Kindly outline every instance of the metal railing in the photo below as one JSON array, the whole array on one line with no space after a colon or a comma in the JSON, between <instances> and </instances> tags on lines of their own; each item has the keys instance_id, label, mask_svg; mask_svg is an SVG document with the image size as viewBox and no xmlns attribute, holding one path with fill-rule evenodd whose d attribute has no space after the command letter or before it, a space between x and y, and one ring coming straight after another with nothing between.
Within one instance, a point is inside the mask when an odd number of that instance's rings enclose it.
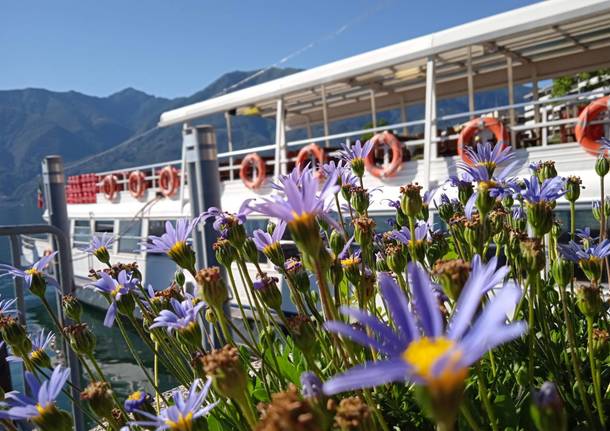
<instances>
[{"instance_id":1,"label":"metal railing","mask_svg":"<svg viewBox=\"0 0 610 431\"><path fill-rule=\"evenodd\" d=\"M21 267L21 252L20 235L45 234L52 235L57 245L58 257L55 262L55 274L57 274L62 294L71 294L74 290L74 284L72 264L69 258L69 252L70 242L67 234L55 226L43 224L37 225L12 225L0 226L0 236L6 236L10 239L11 265L17 268ZM62 340L62 350L70 371L70 378L72 385L70 390L72 398L78 400L81 392L77 389L81 386L81 368L77 357L68 346L62 334L58 334ZM20 324L27 326L24 288L22 279L14 278L14 295L17 303L18 317ZM72 410L76 431L81 431L85 429L82 410L73 403ZM61 297L57 292L56 297L57 308L56 312L60 323L63 327L64 320L61 302ZM0 357L0 361L6 361L6 357ZM22 370L25 372L25 365Z\"/></svg>"}]
</instances>

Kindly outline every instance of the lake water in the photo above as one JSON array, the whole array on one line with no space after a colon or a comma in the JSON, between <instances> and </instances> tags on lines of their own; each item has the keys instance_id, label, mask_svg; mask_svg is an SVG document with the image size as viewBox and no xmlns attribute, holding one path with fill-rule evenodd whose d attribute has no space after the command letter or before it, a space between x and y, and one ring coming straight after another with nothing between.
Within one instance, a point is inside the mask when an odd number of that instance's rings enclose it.
<instances>
[{"instance_id":1,"label":"lake water","mask_svg":"<svg viewBox=\"0 0 610 431\"><path fill-rule=\"evenodd\" d=\"M137 389L144 389L151 392L152 388L147 381L145 376L131 355L118 329L103 327L104 311L86 307L83 319L91 328L97 338L97 345L95 351L95 356L113 388L119 394L119 399L123 399L131 392ZM25 207L0 207L0 225L38 223L42 222L40 216L41 212L32 205ZM25 299L27 311L26 316L28 331L35 334L42 328L53 329L52 321L40 303L39 299L32 295L27 295ZM134 331L129 331L132 343L148 368L152 371L153 357L147 345L138 338ZM14 296L12 279L0 278L0 298L10 298ZM21 376L21 367L16 364L11 364L11 369L14 389L23 390L23 382ZM10 254L7 239L0 237L0 263L10 263ZM162 372L160 376L160 386L163 391L176 385L171 377ZM52 291L47 293L50 304L55 305L55 300Z\"/></svg>"}]
</instances>

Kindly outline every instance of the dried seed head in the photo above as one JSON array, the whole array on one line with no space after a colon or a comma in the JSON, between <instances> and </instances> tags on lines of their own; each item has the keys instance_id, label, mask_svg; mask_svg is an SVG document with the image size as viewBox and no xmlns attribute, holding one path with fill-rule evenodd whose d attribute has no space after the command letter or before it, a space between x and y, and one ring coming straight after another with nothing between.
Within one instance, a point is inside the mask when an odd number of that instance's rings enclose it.
<instances>
[{"instance_id":1,"label":"dried seed head","mask_svg":"<svg viewBox=\"0 0 610 431\"><path fill-rule=\"evenodd\" d=\"M310 405L299 397L296 387L292 383L286 391L277 393L272 395L272 402L266 405L259 404L258 408L261 413L261 419L255 430L258 431L321 431L322 429L318 419Z\"/></svg>"}]
</instances>

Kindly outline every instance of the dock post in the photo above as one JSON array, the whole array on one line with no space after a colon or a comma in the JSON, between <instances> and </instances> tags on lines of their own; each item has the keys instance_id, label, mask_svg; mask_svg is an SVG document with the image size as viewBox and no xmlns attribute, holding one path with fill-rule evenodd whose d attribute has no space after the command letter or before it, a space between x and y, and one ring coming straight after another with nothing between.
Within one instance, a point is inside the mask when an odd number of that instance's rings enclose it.
<instances>
[{"instance_id":1,"label":"dock post","mask_svg":"<svg viewBox=\"0 0 610 431\"><path fill-rule=\"evenodd\" d=\"M55 272L60 285L62 294L72 294L75 289L69 236L70 228L67 210L65 188L65 177L62 157L55 155L45 157L42 163L42 174L49 219L49 223L62 231L66 239L63 243L68 245L62 248L57 240L54 245L54 249L59 251ZM74 399L80 399L79 389L81 386L81 367L77 357L65 342L62 344L67 363L70 368L71 394ZM74 419L75 430L80 431L85 429L83 414L76 404L72 402L72 411ZM60 296L56 294L57 300L57 316L61 325L65 324Z\"/></svg>"},{"instance_id":2,"label":"dock post","mask_svg":"<svg viewBox=\"0 0 610 431\"><path fill-rule=\"evenodd\" d=\"M186 159L190 201L191 207L191 216L195 218L212 206L221 209L220 180L219 165L217 155L216 133L213 127L208 125L183 128L183 143ZM208 220L201 224L193 232L193 246L196 253L196 260L197 269L219 266L212 246L218 234L213 230L213 220ZM224 312L230 319L230 311L227 304ZM211 323L208 329L213 334L213 328ZM218 342L218 337L214 337L214 341Z\"/></svg>"}]
</instances>

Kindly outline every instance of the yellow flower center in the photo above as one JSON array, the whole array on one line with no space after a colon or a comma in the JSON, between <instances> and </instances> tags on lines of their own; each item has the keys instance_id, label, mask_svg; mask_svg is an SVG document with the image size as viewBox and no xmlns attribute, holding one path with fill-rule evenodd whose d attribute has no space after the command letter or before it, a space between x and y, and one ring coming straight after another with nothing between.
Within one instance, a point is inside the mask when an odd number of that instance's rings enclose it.
<instances>
[{"instance_id":1,"label":"yellow flower center","mask_svg":"<svg viewBox=\"0 0 610 431\"><path fill-rule=\"evenodd\" d=\"M185 241L179 241L175 243L174 243L170 249L168 253L169 254L173 253L174 254L179 254L183 252L186 249L187 245Z\"/></svg>"},{"instance_id":2,"label":"yellow flower center","mask_svg":"<svg viewBox=\"0 0 610 431\"><path fill-rule=\"evenodd\" d=\"M488 161L484 162L478 162L477 165L485 167L488 171L494 170L497 166L497 165L495 162L491 161Z\"/></svg>"},{"instance_id":3,"label":"yellow flower center","mask_svg":"<svg viewBox=\"0 0 610 431\"><path fill-rule=\"evenodd\" d=\"M36 404L36 409L40 417L41 416L50 413L54 406L53 403L50 403L45 406L43 406L40 404Z\"/></svg>"},{"instance_id":4,"label":"yellow flower center","mask_svg":"<svg viewBox=\"0 0 610 431\"><path fill-rule=\"evenodd\" d=\"M268 245L263 248L263 253L267 255L275 252L280 248L280 244L279 242L275 242L273 243Z\"/></svg>"},{"instance_id":5,"label":"yellow flower center","mask_svg":"<svg viewBox=\"0 0 610 431\"><path fill-rule=\"evenodd\" d=\"M292 212L293 220L290 221L289 224L309 224L313 222L315 218L313 214L306 212L299 214L295 211L293 210Z\"/></svg>"},{"instance_id":6,"label":"yellow flower center","mask_svg":"<svg viewBox=\"0 0 610 431\"><path fill-rule=\"evenodd\" d=\"M456 363L461 356L460 350L454 350L456 342L444 337L431 338L423 337L412 342L403 353L403 360L413 368L414 374L421 378L425 381L427 386L437 390L450 391L463 382L467 374L467 368L455 368L451 365ZM437 361L447 354L449 354L448 363L441 371L436 374L433 373L433 368Z\"/></svg>"},{"instance_id":7,"label":"yellow flower center","mask_svg":"<svg viewBox=\"0 0 610 431\"><path fill-rule=\"evenodd\" d=\"M359 257L355 256L351 256L347 258L341 260L341 265L347 267L351 266L355 266L359 265L361 261Z\"/></svg>"},{"instance_id":8,"label":"yellow flower center","mask_svg":"<svg viewBox=\"0 0 610 431\"><path fill-rule=\"evenodd\" d=\"M120 291L123 287L123 285L119 284L117 284L117 285L113 290L111 293L112 298L113 297L116 297L120 292Z\"/></svg>"},{"instance_id":9,"label":"yellow flower center","mask_svg":"<svg viewBox=\"0 0 610 431\"><path fill-rule=\"evenodd\" d=\"M41 275L42 273L34 268L31 268L24 271L25 273L32 276Z\"/></svg>"},{"instance_id":10,"label":"yellow flower center","mask_svg":"<svg viewBox=\"0 0 610 431\"><path fill-rule=\"evenodd\" d=\"M141 391L136 391L129 395L128 399L134 401L140 400L142 394Z\"/></svg>"},{"instance_id":11,"label":"yellow flower center","mask_svg":"<svg viewBox=\"0 0 610 431\"><path fill-rule=\"evenodd\" d=\"M171 430L176 431L192 431L192 423L193 415L190 411L186 416L180 415L178 420L174 422L170 420L165 421L165 423Z\"/></svg>"},{"instance_id":12,"label":"yellow flower center","mask_svg":"<svg viewBox=\"0 0 610 431\"><path fill-rule=\"evenodd\" d=\"M31 356L30 354L32 360L35 361L42 359L44 357L45 353L43 350L39 349L31 352Z\"/></svg>"}]
</instances>

